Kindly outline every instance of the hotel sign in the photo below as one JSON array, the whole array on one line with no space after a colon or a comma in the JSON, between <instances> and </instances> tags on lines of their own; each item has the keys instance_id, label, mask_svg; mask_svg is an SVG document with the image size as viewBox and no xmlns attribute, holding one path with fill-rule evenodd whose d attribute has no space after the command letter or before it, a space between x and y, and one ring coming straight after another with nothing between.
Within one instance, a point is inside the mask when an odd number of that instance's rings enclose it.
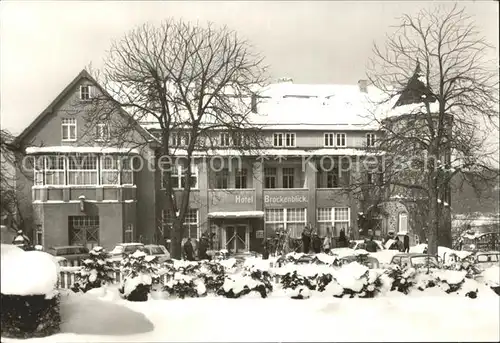
<instances>
[{"instance_id":1,"label":"hotel sign","mask_svg":"<svg viewBox=\"0 0 500 343\"><path fill-rule=\"evenodd\" d=\"M236 195L235 198L235 203L238 204L253 204L254 202L254 198L252 195L248 196L244 195Z\"/></svg>"},{"instance_id":2,"label":"hotel sign","mask_svg":"<svg viewBox=\"0 0 500 343\"><path fill-rule=\"evenodd\" d=\"M299 195L283 196L282 195L276 196L265 195L264 198L264 202L267 204L286 204L303 203L307 203L307 196L303 195Z\"/></svg>"}]
</instances>

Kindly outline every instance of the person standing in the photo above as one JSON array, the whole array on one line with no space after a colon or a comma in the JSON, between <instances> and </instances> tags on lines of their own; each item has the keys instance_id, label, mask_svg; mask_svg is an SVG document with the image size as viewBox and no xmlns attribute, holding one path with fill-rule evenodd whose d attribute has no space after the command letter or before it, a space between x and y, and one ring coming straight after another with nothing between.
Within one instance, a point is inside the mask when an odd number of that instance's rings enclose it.
<instances>
[{"instance_id":1,"label":"person standing","mask_svg":"<svg viewBox=\"0 0 500 343\"><path fill-rule=\"evenodd\" d=\"M185 242L183 247L185 259L189 261L194 261L194 250L193 246L191 242L191 238L187 238L186 242Z\"/></svg>"},{"instance_id":2,"label":"person standing","mask_svg":"<svg viewBox=\"0 0 500 343\"><path fill-rule=\"evenodd\" d=\"M321 253L322 243L322 242L317 232L314 232L312 239L312 248L314 253L316 254Z\"/></svg>"},{"instance_id":3,"label":"person standing","mask_svg":"<svg viewBox=\"0 0 500 343\"><path fill-rule=\"evenodd\" d=\"M410 244L410 240L408 234L405 234L403 238L403 252L408 253L409 253Z\"/></svg>"},{"instance_id":4,"label":"person standing","mask_svg":"<svg viewBox=\"0 0 500 343\"><path fill-rule=\"evenodd\" d=\"M208 260L209 258L208 254L207 253L209 245L208 237L207 237L205 233L203 233L200 240L198 248L198 259L201 260Z\"/></svg>"},{"instance_id":5,"label":"person standing","mask_svg":"<svg viewBox=\"0 0 500 343\"><path fill-rule=\"evenodd\" d=\"M332 243L331 235L330 230L331 229L327 228L327 234L323 241L323 248L324 252L328 254L330 252Z\"/></svg>"},{"instance_id":6,"label":"person standing","mask_svg":"<svg viewBox=\"0 0 500 343\"><path fill-rule=\"evenodd\" d=\"M342 248L343 247L347 247L348 245L347 239L345 231L345 229L341 229L339 235L339 242Z\"/></svg>"},{"instance_id":7,"label":"person standing","mask_svg":"<svg viewBox=\"0 0 500 343\"><path fill-rule=\"evenodd\" d=\"M310 249L311 238L309 230L307 226L306 226L303 231L301 237L303 245L303 252L306 254L308 254Z\"/></svg>"}]
</instances>

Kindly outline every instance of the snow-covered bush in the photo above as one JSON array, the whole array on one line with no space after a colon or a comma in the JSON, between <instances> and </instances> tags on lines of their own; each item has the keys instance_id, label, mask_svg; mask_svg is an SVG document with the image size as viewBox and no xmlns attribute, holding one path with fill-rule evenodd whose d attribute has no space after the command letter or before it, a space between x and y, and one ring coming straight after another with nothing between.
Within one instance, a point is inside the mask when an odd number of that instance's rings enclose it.
<instances>
[{"instance_id":1,"label":"snow-covered bush","mask_svg":"<svg viewBox=\"0 0 500 343\"><path fill-rule=\"evenodd\" d=\"M332 281L325 288L324 290L335 297L347 297L372 298L379 293L383 293L388 286L388 281L384 277L383 273L377 270L369 269L365 266L357 262L353 262L343 266L334 272Z\"/></svg>"},{"instance_id":2,"label":"snow-covered bush","mask_svg":"<svg viewBox=\"0 0 500 343\"><path fill-rule=\"evenodd\" d=\"M413 268L402 268L398 265L391 265L385 272L388 277L392 280L392 284L390 290L393 291L397 291L406 294L408 294L414 285L415 282L414 277L417 271ZM429 287L433 287L432 285Z\"/></svg>"},{"instance_id":3,"label":"snow-covered bush","mask_svg":"<svg viewBox=\"0 0 500 343\"><path fill-rule=\"evenodd\" d=\"M120 294L126 299L130 301L146 301L151 290L154 281L158 280L158 269L156 265L156 256L148 256L143 252L137 249L133 254L125 256L121 263L121 271L123 278L119 290Z\"/></svg>"},{"instance_id":4,"label":"snow-covered bush","mask_svg":"<svg viewBox=\"0 0 500 343\"><path fill-rule=\"evenodd\" d=\"M2 268L1 275L1 337L23 338L40 337L48 336L59 332L60 325L59 294L56 290L59 272L58 266L51 255L40 251L30 251L26 252L15 246L1 244L1 264Z\"/></svg>"},{"instance_id":5,"label":"snow-covered bush","mask_svg":"<svg viewBox=\"0 0 500 343\"><path fill-rule=\"evenodd\" d=\"M297 270L291 271L293 272L288 272L282 276L280 282L283 289L290 289L294 290L300 286L304 286L311 290L315 290L316 286L315 287L314 280L315 276L312 277L308 276L300 275Z\"/></svg>"},{"instance_id":6,"label":"snow-covered bush","mask_svg":"<svg viewBox=\"0 0 500 343\"><path fill-rule=\"evenodd\" d=\"M212 262L205 261L201 262L180 260L174 260L170 263L165 265L167 275L169 275L169 281L163 286L163 290L167 292L171 296L183 299L187 297L198 297L206 294L207 291L203 275L210 267L204 267Z\"/></svg>"},{"instance_id":7,"label":"snow-covered bush","mask_svg":"<svg viewBox=\"0 0 500 343\"><path fill-rule=\"evenodd\" d=\"M92 249L89 253L89 258L82 261L82 268L76 272L76 281L72 288L73 291L78 292L80 291L85 292L89 291L90 289L99 288L107 284L112 283L114 279L113 275L114 269L112 264L109 260L109 255L104 248L97 246Z\"/></svg>"},{"instance_id":8,"label":"snow-covered bush","mask_svg":"<svg viewBox=\"0 0 500 343\"><path fill-rule=\"evenodd\" d=\"M244 295L254 292L259 293L262 298L266 298L273 289L271 282L271 276L269 272L260 270L255 268L250 268L249 270L245 270L237 274L230 275L226 275L223 285L217 292L217 294L228 298L238 298Z\"/></svg>"},{"instance_id":9,"label":"snow-covered bush","mask_svg":"<svg viewBox=\"0 0 500 343\"><path fill-rule=\"evenodd\" d=\"M225 269L220 263L212 261L204 261L200 269L199 277L203 280L205 287L207 292L215 293L221 288L224 283L225 279Z\"/></svg>"},{"instance_id":10,"label":"snow-covered bush","mask_svg":"<svg viewBox=\"0 0 500 343\"><path fill-rule=\"evenodd\" d=\"M202 280L198 279L193 276L182 273L184 271L180 271L175 273L173 279L169 280L163 287L163 290L167 292L170 296L174 296L183 299L187 297L198 297L206 294L206 288Z\"/></svg>"}]
</instances>

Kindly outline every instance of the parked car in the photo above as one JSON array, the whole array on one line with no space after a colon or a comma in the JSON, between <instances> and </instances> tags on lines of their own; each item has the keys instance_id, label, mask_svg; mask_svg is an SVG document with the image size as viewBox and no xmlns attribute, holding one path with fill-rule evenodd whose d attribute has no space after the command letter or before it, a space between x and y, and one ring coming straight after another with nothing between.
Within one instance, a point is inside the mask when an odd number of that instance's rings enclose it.
<instances>
[{"instance_id":1,"label":"parked car","mask_svg":"<svg viewBox=\"0 0 500 343\"><path fill-rule=\"evenodd\" d=\"M413 267L426 267L428 266L432 268L440 268L441 262L439 257L420 253L400 253L393 256L391 260L390 264L394 265L398 265L402 267L408 266Z\"/></svg>"},{"instance_id":2,"label":"parked car","mask_svg":"<svg viewBox=\"0 0 500 343\"><path fill-rule=\"evenodd\" d=\"M369 268L371 269L375 269L379 268L380 264L378 260L374 257L367 255L365 258L364 264ZM351 263L359 260L359 255L348 255L350 256L345 256L341 258L340 259L340 265Z\"/></svg>"},{"instance_id":3,"label":"parked car","mask_svg":"<svg viewBox=\"0 0 500 343\"><path fill-rule=\"evenodd\" d=\"M66 264L72 265L77 264L82 260L89 258L89 251L87 247L81 246L57 246L55 247L51 247L46 251L55 257L59 264L63 265Z\"/></svg>"},{"instance_id":4,"label":"parked car","mask_svg":"<svg viewBox=\"0 0 500 343\"><path fill-rule=\"evenodd\" d=\"M479 268L484 269L488 268L495 265L499 265L500 259L500 252L496 251L490 251L488 252L478 252L471 257L473 257L473 261Z\"/></svg>"},{"instance_id":5,"label":"parked car","mask_svg":"<svg viewBox=\"0 0 500 343\"><path fill-rule=\"evenodd\" d=\"M359 249L366 250L366 244L364 240L354 240L349 242L348 248L355 250L361 250ZM377 251L385 250L385 248L380 240L373 240L373 242L375 242L377 246Z\"/></svg>"},{"instance_id":6,"label":"parked car","mask_svg":"<svg viewBox=\"0 0 500 343\"><path fill-rule=\"evenodd\" d=\"M148 255L156 256L159 263L162 263L168 260L170 260L170 255L169 251L163 246L161 245L146 245L143 247L143 251Z\"/></svg>"},{"instance_id":7,"label":"parked car","mask_svg":"<svg viewBox=\"0 0 500 343\"><path fill-rule=\"evenodd\" d=\"M110 260L113 262L118 262L122 260L125 254L132 254L139 249L143 250L145 245L142 243L119 243L110 253Z\"/></svg>"}]
</instances>

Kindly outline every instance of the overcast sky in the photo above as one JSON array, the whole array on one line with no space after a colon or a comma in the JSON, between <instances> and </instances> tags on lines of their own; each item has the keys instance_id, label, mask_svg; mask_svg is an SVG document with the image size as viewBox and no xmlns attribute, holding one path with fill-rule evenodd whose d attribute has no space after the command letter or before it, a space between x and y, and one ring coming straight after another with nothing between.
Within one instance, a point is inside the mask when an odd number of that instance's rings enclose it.
<instances>
[{"instance_id":1,"label":"overcast sky","mask_svg":"<svg viewBox=\"0 0 500 343\"><path fill-rule=\"evenodd\" d=\"M297 83L355 83L365 75L365 67L374 40L381 40L397 16L414 13L423 7L434 6L438 2L400 1L377 2L311 1L295 2L275 1L229 1L221 2L199 1L166 2L98 1L39 2L1 1L0 32L1 36L0 55L1 125L17 134L31 122L84 67L92 62L94 67L99 67L113 38L118 38L135 26L148 21L157 22L168 17L183 18L187 20L212 21L218 24L226 24L252 42L256 49L264 55L270 68L271 78L290 77ZM497 50L493 57L498 56L498 5L495 1L464 2L468 13L474 16L487 39L496 46Z\"/></svg>"}]
</instances>

